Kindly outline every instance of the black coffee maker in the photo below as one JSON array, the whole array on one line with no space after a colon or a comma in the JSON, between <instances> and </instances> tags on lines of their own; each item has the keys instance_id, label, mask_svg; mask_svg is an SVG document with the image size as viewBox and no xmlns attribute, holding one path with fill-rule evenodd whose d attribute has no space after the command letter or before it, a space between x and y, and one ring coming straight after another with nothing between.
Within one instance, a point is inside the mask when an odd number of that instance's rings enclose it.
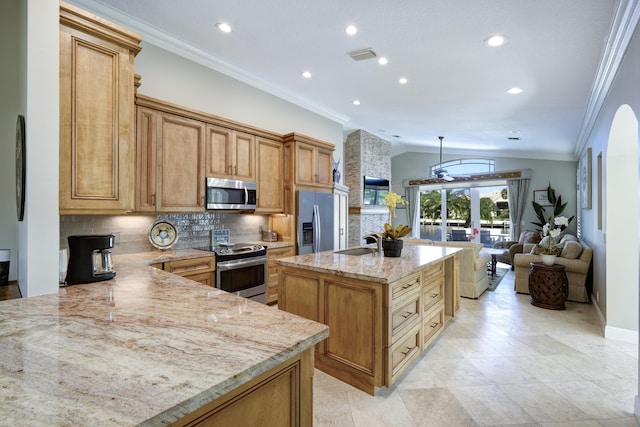
<instances>
[{"instance_id":1,"label":"black coffee maker","mask_svg":"<svg viewBox=\"0 0 640 427\"><path fill-rule=\"evenodd\" d=\"M68 284L74 284L94 282L112 279L116 274L113 269L110 250L114 245L115 235L76 235L74 236L68 236L69 258L66 278L65 281Z\"/></svg>"}]
</instances>

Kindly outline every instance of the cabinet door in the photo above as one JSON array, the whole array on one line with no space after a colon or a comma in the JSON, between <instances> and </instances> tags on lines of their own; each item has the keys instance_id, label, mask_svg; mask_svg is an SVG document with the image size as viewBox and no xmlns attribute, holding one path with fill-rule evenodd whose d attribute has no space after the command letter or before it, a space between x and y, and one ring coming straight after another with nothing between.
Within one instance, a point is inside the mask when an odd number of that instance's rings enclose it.
<instances>
[{"instance_id":1,"label":"cabinet door","mask_svg":"<svg viewBox=\"0 0 640 427\"><path fill-rule=\"evenodd\" d=\"M60 145L59 208L61 213L71 213L75 211L85 211L89 213L127 212L133 209L134 132L133 113L134 106L133 65L133 53L126 47L61 26L60 31Z\"/></svg>"},{"instance_id":2,"label":"cabinet door","mask_svg":"<svg viewBox=\"0 0 640 427\"><path fill-rule=\"evenodd\" d=\"M137 107L136 142L136 174L135 197L135 208L137 212L154 212L156 209L155 203L157 179L157 168L156 149L158 113L151 109L143 107Z\"/></svg>"},{"instance_id":3,"label":"cabinet door","mask_svg":"<svg viewBox=\"0 0 640 427\"><path fill-rule=\"evenodd\" d=\"M282 213L284 209L283 202L283 146L280 142L261 139L257 139L257 157L258 161L257 168L257 212L268 213Z\"/></svg>"},{"instance_id":4,"label":"cabinet door","mask_svg":"<svg viewBox=\"0 0 640 427\"><path fill-rule=\"evenodd\" d=\"M296 145L296 162L295 166L296 170L296 184L308 184L312 185L315 184L316 178L314 154L315 148L311 145L299 142Z\"/></svg>"},{"instance_id":5,"label":"cabinet door","mask_svg":"<svg viewBox=\"0 0 640 427\"><path fill-rule=\"evenodd\" d=\"M315 180L317 184L330 186L333 182L333 178L332 151L321 149L316 149L315 170Z\"/></svg>"},{"instance_id":6,"label":"cabinet door","mask_svg":"<svg viewBox=\"0 0 640 427\"><path fill-rule=\"evenodd\" d=\"M233 171L232 176L236 179L247 181L255 181L255 155L256 139L254 135L238 132L234 132L233 157Z\"/></svg>"},{"instance_id":7,"label":"cabinet door","mask_svg":"<svg viewBox=\"0 0 640 427\"><path fill-rule=\"evenodd\" d=\"M158 128L158 183L156 205L157 211L202 211L204 207L204 188L205 182L203 160L204 154L204 143L205 123L166 113L159 113Z\"/></svg>"},{"instance_id":8,"label":"cabinet door","mask_svg":"<svg viewBox=\"0 0 640 427\"><path fill-rule=\"evenodd\" d=\"M207 135L206 140L206 146L205 153L206 157L205 168L205 177L229 178L232 174L232 143L233 131L228 129L212 125L207 125L206 130Z\"/></svg>"}]
</instances>

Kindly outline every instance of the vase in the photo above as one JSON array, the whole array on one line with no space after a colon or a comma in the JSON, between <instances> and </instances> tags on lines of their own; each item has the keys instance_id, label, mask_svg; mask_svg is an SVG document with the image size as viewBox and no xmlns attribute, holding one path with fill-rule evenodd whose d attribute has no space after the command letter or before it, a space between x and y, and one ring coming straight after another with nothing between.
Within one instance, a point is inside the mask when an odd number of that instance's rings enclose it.
<instances>
[{"instance_id":1,"label":"vase","mask_svg":"<svg viewBox=\"0 0 640 427\"><path fill-rule=\"evenodd\" d=\"M555 263L556 255L550 254L541 254L541 257L543 264L548 265L554 265Z\"/></svg>"},{"instance_id":2,"label":"vase","mask_svg":"<svg viewBox=\"0 0 640 427\"><path fill-rule=\"evenodd\" d=\"M400 257L401 255L403 244L403 240L385 239L382 242L383 252L385 257Z\"/></svg>"}]
</instances>

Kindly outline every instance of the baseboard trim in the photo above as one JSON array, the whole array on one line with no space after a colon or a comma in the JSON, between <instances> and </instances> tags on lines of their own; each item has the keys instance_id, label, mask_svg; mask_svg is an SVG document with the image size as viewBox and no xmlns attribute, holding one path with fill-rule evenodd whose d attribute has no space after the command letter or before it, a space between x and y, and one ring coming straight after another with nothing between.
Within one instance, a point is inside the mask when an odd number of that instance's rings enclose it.
<instances>
[{"instance_id":1,"label":"baseboard trim","mask_svg":"<svg viewBox=\"0 0 640 427\"><path fill-rule=\"evenodd\" d=\"M605 339L610 339L629 343L638 345L639 340L639 332L631 330L607 326L606 321L597 303L592 302L597 314L603 334ZM595 301L593 294L591 300L591 301Z\"/></svg>"},{"instance_id":2,"label":"baseboard trim","mask_svg":"<svg viewBox=\"0 0 640 427\"><path fill-rule=\"evenodd\" d=\"M638 331L623 329L609 326L605 326L605 332L604 336L606 339L610 339L629 343L638 345Z\"/></svg>"}]
</instances>

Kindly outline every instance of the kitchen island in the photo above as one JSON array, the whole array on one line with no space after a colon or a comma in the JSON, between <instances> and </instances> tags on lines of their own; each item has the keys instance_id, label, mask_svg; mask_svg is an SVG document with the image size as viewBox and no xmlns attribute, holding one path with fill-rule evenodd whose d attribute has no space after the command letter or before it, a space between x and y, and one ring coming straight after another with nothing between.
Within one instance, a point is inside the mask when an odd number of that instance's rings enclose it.
<instances>
[{"instance_id":1,"label":"kitchen island","mask_svg":"<svg viewBox=\"0 0 640 427\"><path fill-rule=\"evenodd\" d=\"M196 425L202 421L216 422L220 425L248 425L265 421L269 425L312 425L313 346L328 336L327 326L191 281L148 265L200 257L204 254L196 249L114 256L116 278L108 281L64 287L56 294L0 302L0 344L3 350L0 360L0 409L4 424L16 426L46 425L51 426L75 425L125 426Z\"/></svg>"},{"instance_id":2,"label":"kitchen island","mask_svg":"<svg viewBox=\"0 0 640 427\"><path fill-rule=\"evenodd\" d=\"M279 294L278 308L330 326L330 337L316 346L315 367L370 394L375 394L378 387L390 387L441 332L445 324L459 311L460 301L459 248L431 246L405 243L401 258L391 258L366 250L360 251L364 255L352 255L330 251L280 259Z\"/></svg>"}]
</instances>

